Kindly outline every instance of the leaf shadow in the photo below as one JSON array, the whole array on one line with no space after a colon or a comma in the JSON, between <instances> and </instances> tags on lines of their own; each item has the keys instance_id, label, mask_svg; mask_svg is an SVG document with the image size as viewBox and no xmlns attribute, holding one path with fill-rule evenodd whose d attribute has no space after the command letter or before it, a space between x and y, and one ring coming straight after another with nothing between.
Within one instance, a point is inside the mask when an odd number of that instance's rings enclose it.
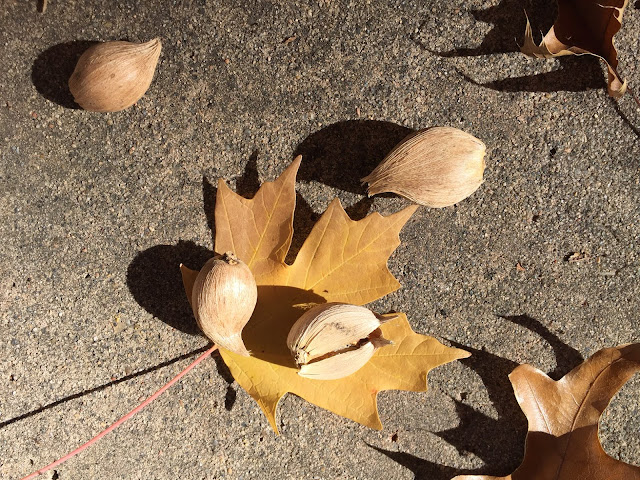
<instances>
[{"instance_id":1,"label":"leaf shadow","mask_svg":"<svg viewBox=\"0 0 640 480\"><path fill-rule=\"evenodd\" d=\"M39 54L32 66L31 77L32 82L38 92L47 99L66 108L75 109L81 108L75 102L69 89L68 82L80 56L91 46L99 42L91 41L71 41L52 46Z\"/></svg>"},{"instance_id":2,"label":"leaf shadow","mask_svg":"<svg viewBox=\"0 0 640 480\"><path fill-rule=\"evenodd\" d=\"M622 110L621 105L621 99L617 100L609 97L613 105L616 112L627 126L629 127L638 138L640 138L640 127L633 123L630 119L628 115ZM634 108L636 105L634 102Z\"/></svg>"},{"instance_id":3,"label":"leaf shadow","mask_svg":"<svg viewBox=\"0 0 640 480\"><path fill-rule=\"evenodd\" d=\"M502 0L499 4L485 9L470 10L469 13L474 17L475 21L493 25L479 46L468 48L453 48L447 51L436 52L425 42L414 35L412 39L414 43L430 53L446 58L482 56L518 52L524 37L527 16L529 17L533 30L545 32L553 25L557 15L556 1L546 0L542 2L531 0ZM559 68L550 72L502 79L484 83L475 81L467 74L459 72L463 78L475 85L499 91L514 92L544 92L567 91L583 91L591 89L602 89L606 84L605 77L599 59L586 55L580 58L571 56L556 58ZM429 20L425 20L420 27L419 31L423 29Z\"/></svg>"},{"instance_id":4,"label":"leaf shadow","mask_svg":"<svg viewBox=\"0 0 640 480\"><path fill-rule=\"evenodd\" d=\"M217 187L210 183L207 177L203 175L202 182L203 210L207 221L207 224L211 232L212 244L215 244L215 204L217 193Z\"/></svg>"},{"instance_id":5,"label":"leaf shadow","mask_svg":"<svg viewBox=\"0 0 640 480\"><path fill-rule=\"evenodd\" d=\"M468 82L478 86L504 92L548 92L567 91L576 92L604 88L607 84L598 58L591 56L585 55L580 57L574 56L567 56L554 59L559 65L558 69L544 73L501 79L483 83L479 82L457 69L455 70Z\"/></svg>"},{"instance_id":6,"label":"leaf shadow","mask_svg":"<svg viewBox=\"0 0 640 480\"><path fill-rule=\"evenodd\" d=\"M462 400L454 400L455 408L460 420L458 426L435 434L452 445L462 454L473 454L483 461L484 466L470 471L464 471L452 467L440 465L407 453L389 451L376 447L372 447L413 471L416 479L449 480L455 475L464 474L479 474L506 475L516 469L521 463L527 431L527 421L516 400L508 376L519 364L513 361L488 352L484 348L476 349L450 340L451 345L471 352L471 357L459 361L478 374L486 388L488 396L497 414L497 419L489 416L464 403L465 393ZM583 361L582 355L572 347L566 344L538 320L524 314L512 316L499 316L512 323L524 327L537 334L551 346L557 359L557 367L549 374L559 378Z\"/></svg>"},{"instance_id":7,"label":"leaf shadow","mask_svg":"<svg viewBox=\"0 0 640 480\"><path fill-rule=\"evenodd\" d=\"M260 183L257 166L258 150L254 150L250 156L245 166L243 174L236 179L236 193L246 198L253 198L259 189L260 187Z\"/></svg>"},{"instance_id":8,"label":"leaf shadow","mask_svg":"<svg viewBox=\"0 0 640 480\"><path fill-rule=\"evenodd\" d=\"M467 474L477 472L474 470L462 471L455 468L427 461L416 456L405 452L388 450L375 446L365 442L367 446L383 454L397 463L410 470L414 476L414 480L451 480L455 475L468 473Z\"/></svg>"},{"instance_id":9,"label":"leaf shadow","mask_svg":"<svg viewBox=\"0 0 640 480\"><path fill-rule=\"evenodd\" d=\"M478 56L519 51L518 40L524 37L526 22L525 10L535 28L541 30L543 26L546 32L554 22L557 12L556 2L552 0L539 1L531 0L502 0L499 4L483 9L475 9L469 10L475 21L493 25L478 47L464 48L455 48L442 52L434 52L428 44L414 37L412 40L421 48L442 57L461 57ZM428 20L419 27L419 32L423 29Z\"/></svg>"},{"instance_id":10,"label":"leaf shadow","mask_svg":"<svg viewBox=\"0 0 640 480\"><path fill-rule=\"evenodd\" d=\"M525 328L538 335L550 345L553 350L556 360L556 368L552 371L547 375L554 380L558 380L584 361L584 358L579 351L563 342L560 338L539 321L525 314L513 316L499 316L499 317Z\"/></svg>"},{"instance_id":11,"label":"leaf shadow","mask_svg":"<svg viewBox=\"0 0 640 480\"><path fill-rule=\"evenodd\" d=\"M293 235L291 245L285 259L285 263L291 265L294 261L304 242L313 228L315 224L321 216L313 210L309 204L300 193L296 192L296 203L293 222Z\"/></svg>"},{"instance_id":12,"label":"leaf shadow","mask_svg":"<svg viewBox=\"0 0 640 480\"><path fill-rule=\"evenodd\" d=\"M366 190L359 180L371 172L390 151L403 139L415 130L390 122L373 120L348 120L332 124L310 135L296 148L294 156L301 155L303 159L298 176L298 180L311 181L318 181L328 186L353 193L364 194Z\"/></svg>"}]
</instances>

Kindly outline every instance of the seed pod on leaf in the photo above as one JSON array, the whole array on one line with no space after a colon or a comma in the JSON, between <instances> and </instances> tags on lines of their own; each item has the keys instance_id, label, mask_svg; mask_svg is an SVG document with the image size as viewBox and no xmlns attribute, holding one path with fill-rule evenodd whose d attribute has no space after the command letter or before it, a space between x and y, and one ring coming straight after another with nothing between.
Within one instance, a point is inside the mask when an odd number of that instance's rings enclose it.
<instances>
[{"instance_id":1,"label":"seed pod on leaf","mask_svg":"<svg viewBox=\"0 0 640 480\"><path fill-rule=\"evenodd\" d=\"M244 327L252 316L257 300L257 286L253 275L248 266L241 261L230 251L221 256L217 256L209 260L200 271L193 286L192 297L192 306L197 323L206 336L222 348L244 356L250 355L243 342L241 334Z\"/></svg>"},{"instance_id":2,"label":"seed pod on leaf","mask_svg":"<svg viewBox=\"0 0 640 480\"><path fill-rule=\"evenodd\" d=\"M122 41L116 41L100 43L91 47L82 54L69 81L69 87L75 101L85 110L103 112L113 112L125 109L132 105L143 96L151 84L161 49L161 41L157 38L148 42L139 44Z\"/></svg>"},{"instance_id":3,"label":"seed pod on leaf","mask_svg":"<svg viewBox=\"0 0 640 480\"><path fill-rule=\"evenodd\" d=\"M392 343L383 338L379 328L381 324L396 317L383 317L361 306L337 303L328 303L315 306L304 313L291 328L287 340L287 344L299 368L299 375L308 378L326 380L336 379L348 376L363 367L374 354L376 349Z\"/></svg>"},{"instance_id":4,"label":"seed pod on leaf","mask_svg":"<svg viewBox=\"0 0 640 480\"><path fill-rule=\"evenodd\" d=\"M385 192L392 192L405 197L418 204L438 208L449 206L459 202L472 194L482 183L485 164L484 159L486 147L482 141L464 131L450 127L433 127L409 135L388 154L369 176L362 178L362 183L369 183L368 192L369 196Z\"/></svg>"}]
</instances>

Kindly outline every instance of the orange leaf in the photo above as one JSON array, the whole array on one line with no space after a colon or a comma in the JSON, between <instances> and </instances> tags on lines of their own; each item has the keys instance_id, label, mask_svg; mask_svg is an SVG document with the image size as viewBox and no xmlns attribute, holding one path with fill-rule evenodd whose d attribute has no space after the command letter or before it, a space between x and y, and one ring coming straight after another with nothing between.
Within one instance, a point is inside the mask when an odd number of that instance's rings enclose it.
<instances>
[{"instance_id":1,"label":"orange leaf","mask_svg":"<svg viewBox=\"0 0 640 480\"><path fill-rule=\"evenodd\" d=\"M598 439L598 424L600 416L615 394L640 367L640 343L623 346L601 350L558 381L554 381L541 371L528 365L520 365L510 375L516 398L529 422L529 431L526 438L525 454L523 462L513 474L505 477L497 477L482 475L460 475L453 480L573 480L578 479L601 480L640 480L640 467L627 464L608 456L604 451Z\"/></svg>"}]
</instances>

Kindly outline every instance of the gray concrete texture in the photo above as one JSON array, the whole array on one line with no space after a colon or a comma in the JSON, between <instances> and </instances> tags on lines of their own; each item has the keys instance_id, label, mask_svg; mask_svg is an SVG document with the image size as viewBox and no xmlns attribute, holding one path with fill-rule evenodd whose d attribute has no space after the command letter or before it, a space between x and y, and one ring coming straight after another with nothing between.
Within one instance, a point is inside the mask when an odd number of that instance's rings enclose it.
<instances>
[{"instance_id":1,"label":"gray concrete texture","mask_svg":"<svg viewBox=\"0 0 640 480\"><path fill-rule=\"evenodd\" d=\"M473 357L432 371L427 393L383 392L378 399L384 430L375 432L289 395L280 403L280 436L274 435L254 401L230 377L219 356L205 361L149 408L79 456L42 477L62 479L291 479L448 479L464 471L507 475L520 463L527 424L514 399L507 375L519 363L529 363L559 378L599 349L639 340L640 274L640 112L628 94L617 103L606 96L605 70L595 57L534 60L517 53L528 11L535 31L547 30L555 16L552 0L356 1L50 1L46 13L38 14L33 1L4 0L0 9L0 234L0 478L16 479L65 454L121 416L181 370L208 342L197 330L184 296L177 267L180 262L197 269L211 254L215 183L221 177L246 196L252 196L260 182L274 179L301 152L294 251L331 200L338 196L354 219L373 211L391 214L409 203L392 195L367 199L359 182L408 131L436 125L459 127L488 144L486 181L473 196L451 208L418 210L401 234L402 242L388 264L404 288L374 303L376 310L406 311L414 329L470 351ZM88 42L121 39L143 42L158 35L164 46L155 77L147 94L133 107L118 113L91 113L75 108L64 83ZM640 378L634 378L619 393L603 416L601 435L607 453L640 466ZM640 12L632 0L617 38L621 71L633 88L640 88Z\"/></svg>"}]
</instances>

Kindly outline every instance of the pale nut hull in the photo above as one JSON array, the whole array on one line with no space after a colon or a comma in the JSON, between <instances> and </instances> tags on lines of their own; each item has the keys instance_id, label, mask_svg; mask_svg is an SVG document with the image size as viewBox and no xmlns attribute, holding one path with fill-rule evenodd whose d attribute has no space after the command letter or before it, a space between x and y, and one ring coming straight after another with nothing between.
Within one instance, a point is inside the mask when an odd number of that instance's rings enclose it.
<instances>
[{"instance_id":1,"label":"pale nut hull","mask_svg":"<svg viewBox=\"0 0 640 480\"><path fill-rule=\"evenodd\" d=\"M123 110L129 107L139 100L147 91L152 81L161 51L161 41L157 38L142 44L118 41L100 43L89 48L80 58L69 80L69 88L76 103L86 110L100 112L113 112Z\"/></svg>"},{"instance_id":2,"label":"pale nut hull","mask_svg":"<svg viewBox=\"0 0 640 480\"><path fill-rule=\"evenodd\" d=\"M301 366L298 374L303 377L311 379L322 380L333 380L343 378L353 374L363 367L371 358L374 354L376 349L373 343L369 342L355 350L349 351L341 354Z\"/></svg>"},{"instance_id":3,"label":"pale nut hull","mask_svg":"<svg viewBox=\"0 0 640 480\"><path fill-rule=\"evenodd\" d=\"M368 183L368 196L388 192L403 196L418 204L434 208L442 208L458 203L474 193L483 183L486 147L484 143L475 137L459 129L448 127L434 127L413 133L406 138L389 153L370 175L362 179L362 183Z\"/></svg>"},{"instance_id":4,"label":"pale nut hull","mask_svg":"<svg viewBox=\"0 0 640 480\"><path fill-rule=\"evenodd\" d=\"M253 275L248 267L229 253L223 256L210 259L204 266L195 280L192 295L192 304L195 318L200 328L207 337L222 348L243 356L251 355L242 341L242 330L251 317L257 302L257 287Z\"/></svg>"},{"instance_id":5,"label":"pale nut hull","mask_svg":"<svg viewBox=\"0 0 640 480\"><path fill-rule=\"evenodd\" d=\"M362 306L337 303L328 303L315 306L304 313L292 327L287 338L287 344L299 368L299 375L309 379L326 380L339 379L355 373L369 361L377 349L391 343L382 337L380 328L381 324L396 317L382 317Z\"/></svg>"}]
</instances>

